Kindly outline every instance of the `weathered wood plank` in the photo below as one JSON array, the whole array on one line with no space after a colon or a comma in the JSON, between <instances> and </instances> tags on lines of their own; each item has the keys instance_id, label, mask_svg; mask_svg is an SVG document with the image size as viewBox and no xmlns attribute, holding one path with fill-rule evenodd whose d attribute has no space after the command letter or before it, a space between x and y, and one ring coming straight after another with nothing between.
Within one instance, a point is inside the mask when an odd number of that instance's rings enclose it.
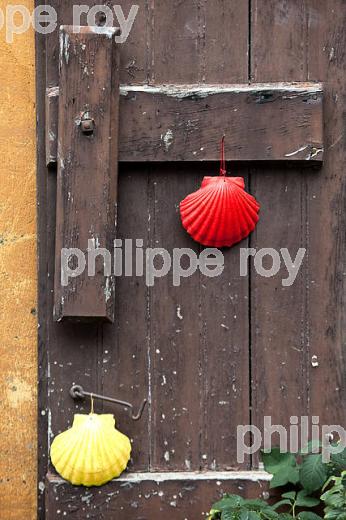
<instances>
[{"instance_id":1,"label":"weathered wood plank","mask_svg":"<svg viewBox=\"0 0 346 520\"><path fill-rule=\"evenodd\" d=\"M82 28L77 33L75 28L65 26L61 33L60 67L59 122L57 191L56 234L55 301L54 313L57 321L67 318L90 319L99 318L112 321L114 312L114 282L110 272L104 277L103 258L100 254L89 261L94 262L95 272L89 271L89 263L77 277L63 278L63 271L72 265L65 259L63 265L62 252L64 248L78 248L86 261L87 250L105 248L112 251L115 228L115 212L117 181L118 90L118 54L112 38L112 29ZM82 127L88 120L94 128L88 134ZM71 270L82 264L83 259L78 258L76 266L72 266Z\"/></svg>"},{"instance_id":2,"label":"weathered wood plank","mask_svg":"<svg viewBox=\"0 0 346 520\"><path fill-rule=\"evenodd\" d=\"M150 292L150 321L152 424L150 425L151 433L151 468L158 470L195 470L200 468L200 448L202 367L200 334L200 291L198 271L187 278L182 278L180 286L173 286L173 266L168 276L157 278ZM196 190L201 181L202 173L198 174L185 165L165 165L165 173L157 164L152 170L150 181L151 192L150 203L150 247L165 248L172 256L174 248L189 248L198 255L200 248L182 228L178 210L180 201L189 193ZM161 260L157 259L156 264L161 266Z\"/></svg>"},{"instance_id":3,"label":"weathered wood plank","mask_svg":"<svg viewBox=\"0 0 346 520\"><path fill-rule=\"evenodd\" d=\"M323 159L323 96L322 87L319 83L283 84L267 84L237 85L215 85L129 86L123 85L120 89L121 96L120 101L119 160L124 162L199 161L215 161L219 159L219 138L225 133L227 142L227 158L231 161L253 162L272 161L311 163L321 163Z\"/></svg>"},{"instance_id":4,"label":"weathered wood plank","mask_svg":"<svg viewBox=\"0 0 346 520\"><path fill-rule=\"evenodd\" d=\"M248 246L248 238L232 248L223 250L224 260L224 270L221 276L213 278L200 275L200 292L202 377L201 408L201 468L211 470L249 468L250 458L245 455L243 463L237 461L237 451L236 434L238 424L248 424L250 420L249 379L249 325L248 321L249 309L249 279L239 277L239 260L240 248ZM214 82L222 89L227 89L227 83L242 83L242 88L247 90L248 84L249 2L216 0L212 2L202 2L205 28L202 58L202 81ZM234 125L231 132L227 132L227 160L233 155L229 148L229 141L233 139L237 140L241 133L241 122L237 127L232 118L245 106L240 102L232 111L228 111L228 125ZM248 178L248 167L229 165L229 174L244 177L246 182ZM218 140L220 136L215 127L215 135L210 134L209 139L214 139L216 153L219 149Z\"/></svg>"},{"instance_id":5,"label":"weathered wood plank","mask_svg":"<svg viewBox=\"0 0 346 520\"><path fill-rule=\"evenodd\" d=\"M115 324L103 323L103 348L102 357L98 360L99 368L102 373L102 388L105 395L114 396L132 403L138 408L143 399L150 397L149 376L148 372L150 361L148 353L149 343L149 310L148 305L149 291L145 281L145 276L137 276L136 263L136 252L137 240L141 241L144 254L149 242L148 202L149 194L148 168L123 165L119 172L119 190L117 214L117 240L121 240L123 276L116 277ZM118 427L133 440L130 467L138 471L149 469L149 419L151 402L148 404L140 421L134 422L124 410L111 404L104 403L104 411L115 415ZM129 245L132 252L132 258L124 254Z\"/></svg>"},{"instance_id":6,"label":"weathered wood plank","mask_svg":"<svg viewBox=\"0 0 346 520\"><path fill-rule=\"evenodd\" d=\"M306 287L304 262L293 285L289 287L282 286L282 279L287 277L287 271L282 261L281 268L276 276L269 278L261 277L252 267L251 278L251 324L252 422L263 431L264 416L270 416L273 424L290 427L290 417L308 415L309 392L308 385L308 365L309 347L306 335ZM303 0L288 2L284 0L254 0L252 13L251 80L256 81L306 81L305 44L303 39L305 20L303 14ZM302 170L297 168L290 171L275 168L251 171L251 191L261 203L260 221L250 240L250 246L258 250L262 248L272 248L279 252L281 248L287 248L294 260L299 247L306 247L306 233L305 180ZM278 436L273 435L272 444L278 446ZM273 36L278 40L278 45L273 45ZM254 464L258 464L258 454L255 455ZM266 266L271 266L268 257Z\"/></svg>"},{"instance_id":7,"label":"weathered wood plank","mask_svg":"<svg viewBox=\"0 0 346 520\"><path fill-rule=\"evenodd\" d=\"M346 187L345 166L346 156L345 123L346 76L345 63L346 36L345 29L346 19L345 4L340 0L335 0L325 3L306 0L306 16L308 20L307 49L308 76L325 82L326 88L325 104L326 116L325 134L326 146L325 163L319 176L306 176L307 208L307 238L308 254L305 284L308 312L306 327L309 338L310 354L309 362L310 414L319 417L321 425L337 424L346 427L345 405L346 401L346 323L345 319L346 291L346 211Z\"/></svg>"},{"instance_id":8,"label":"weathered wood plank","mask_svg":"<svg viewBox=\"0 0 346 520\"><path fill-rule=\"evenodd\" d=\"M49 474L46 480L46 520L57 520L66 517L72 520L81 520L89 517L94 518L102 517L103 520L155 520L164 517L173 520L202 520L210 509L213 503L226 493L242 494L244 497L263 498L263 493L268 490L268 477L260 472L256 474L248 472L231 474L214 472L202 473L190 473L174 473L130 474L99 488L86 489L81 487L74 487L53 475Z\"/></svg>"},{"instance_id":9,"label":"weathered wood plank","mask_svg":"<svg viewBox=\"0 0 346 520\"><path fill-rule=\"evenodd\" d=\"M242 320L235 321L231 302L228 297L232 292L229 283L240 296L239 313L248 316L248 303L240 297L248 292L248 280L236 278L237 247L227 255L225 272L219 278L209 279L197 274L183 280L180 288L172 286L172 281L168 279L157 280L151 292L152 412L152 467L157 469L186 471L200 468L228 468L236 466L235 445L229 445L236 430L236 423L248 423L248 324ZM168 5L155 3L154 33L155 37L153 68L151 73L152 85L135 88L138 94L123 86L120 102L121 119L138 133L131 152L141 147L143 140L142 130L147 128L156 141L151 160L174 161L173 165L153 166L153 212L151 219L153 246L169 248L188 247L198 254L203 250L183 232L178 211L179 202L190 192L199 187L203 176L212 174L216 166L208 164L180 165L177 161L219 160L219 141L224 130L223 121L217 122L218 115L211 109L209 118L205 107L213 102L215 91L227 94L229 89L246 89L247 76L248 6L246 2L189 0L185 2L175 1ZM215 297L220 291L219 308L225 326L232 320L232 330L220 327L215 308ZM230 27L235 18L238 28L226 31L222 38L216 36L218 26L222 23ZM244 341L242 355L234 352L236 335ZM241 387L233 378L235 370L244 376ZM229 83L244 82L241 86L223 85L224 80ZM218 401L224 401L231 392L230 402L222 406ZM145 155L139 149L138 160L146 160ZM142 129L134 128L135 117ZM238 394L233 393L232 386L235 381ZM146 105L147 101L154 104L149 110ZM131 106L138 101L138 109ZM196 85L186 85L190 80ZM206 81L216 83L207 86Z\"/></svg>"}]
</instances>

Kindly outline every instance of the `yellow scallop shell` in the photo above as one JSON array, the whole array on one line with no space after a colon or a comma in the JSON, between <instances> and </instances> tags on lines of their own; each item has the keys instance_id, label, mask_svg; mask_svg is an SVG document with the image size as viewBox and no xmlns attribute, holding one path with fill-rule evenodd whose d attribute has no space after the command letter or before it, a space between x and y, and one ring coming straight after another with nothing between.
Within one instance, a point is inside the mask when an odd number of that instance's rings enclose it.
<instances>
[{"instance_id":1,"label":"yellow scallop shell","mask_svg":"<svg viewBox=\"0 0 346 520\"><path fill-rule=\"evenodd\" d=\"M115 429L115 420L113 415L109 414L100 415L92 413L88 415L76 414L71 428L57 436L52 443L50 454L52 463L59 474L66 480L75 485L94 486L99 486L119 476L126 468L130 458L131 448L130 440L123 434Z\"/></svg>"}]
</instances>

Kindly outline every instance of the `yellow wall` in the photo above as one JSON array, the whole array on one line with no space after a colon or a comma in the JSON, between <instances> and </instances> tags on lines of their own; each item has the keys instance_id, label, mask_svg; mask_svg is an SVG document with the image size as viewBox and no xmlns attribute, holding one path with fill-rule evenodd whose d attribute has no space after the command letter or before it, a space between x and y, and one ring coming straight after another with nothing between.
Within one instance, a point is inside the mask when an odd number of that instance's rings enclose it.
<instances>
[{"instance_id":1,"label":"yellow wall","mask_svg":"<svg viewBox=\"0 0 346 520\"><path fill-rule=\"evenodd\" d=\"M24 34L15 36L13 44L6 43L4 28L0 33L0 404L1 408L0 445L0 520L28 520L36 518L36 391L37 371L36 336L37 332L36 313L36 234L35 169L35 101L34 34L32 29ZM33 1L23 0L16 2L0 0L0 8L4 11L9 3L26 5L32 11Z\"/></svg>"}]
</instances>

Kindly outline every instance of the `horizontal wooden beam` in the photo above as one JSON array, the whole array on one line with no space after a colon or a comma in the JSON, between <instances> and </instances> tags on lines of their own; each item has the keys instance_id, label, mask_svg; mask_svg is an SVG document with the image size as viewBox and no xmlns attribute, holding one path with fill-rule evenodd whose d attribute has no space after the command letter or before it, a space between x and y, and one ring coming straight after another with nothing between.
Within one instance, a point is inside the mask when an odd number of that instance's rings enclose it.
<instances>
[{"instance_id":1,"label":"horizontal wooden beam","mask_svg":"<svg viewBox=\"0 0 346 520\"><path fill-rule=\"evenodd\" d=\"M232 472L182 473L162 473L126 475L102 487L88 489L73 486L56 476L49 474L46 480L46 516L51 520L59 519L65 516L71 520L76 520L101 517L105 520L129 520L137 520L167 518L175 520L189 519L193 520L201 518L211 509L212 504L226 493L240 494L245 497L258 498L263 498L263 492L267 492L269 487L268 476L259 471L257 477L254 472Z\"/></svg>"},{"instance_id":2,"label":"horizontal wooden beam","mask_svg":"<svg viewBox=\"0 0 346 520\"><path fill-rule=\"evenodd\" d=\"M119 161L126 162L196 161L215 161L219 159L219 143L222 135L225 134L227 159L231 161L254 162L272 161L321 163L323 159L323 93L321 83L270 83L268 84L234 85L195 85L120 86L120 114ZM52 161L52 141L48 141L47 163Z\"/></svg>"}]
</instances>

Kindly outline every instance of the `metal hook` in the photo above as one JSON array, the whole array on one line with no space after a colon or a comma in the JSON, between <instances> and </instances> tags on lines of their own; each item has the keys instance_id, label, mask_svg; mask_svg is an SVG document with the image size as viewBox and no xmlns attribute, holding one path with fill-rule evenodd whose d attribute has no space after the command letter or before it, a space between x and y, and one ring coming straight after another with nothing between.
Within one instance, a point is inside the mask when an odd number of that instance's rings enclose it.
<instances>
[{"instance_id":1,"label":"metal hook","mask_svg":"<svg viewBox=\"0 0 346 520\"><path fill-rule=\"evenodd\" d=\"M109 402L121 405L122 406L131 410L131 414L130 416L132 420L137 421L141 418L145 407L147 402L147 398L143 400L141 405L137 414L134 414L133 407L131 403L113 398L108 397L94 393L89 392L85 391L81 385L73 385L70 390L70 396L74 399L83 399L86 397L93 397L93 399L98 399Z\"/></svg>"}]
</instances>

